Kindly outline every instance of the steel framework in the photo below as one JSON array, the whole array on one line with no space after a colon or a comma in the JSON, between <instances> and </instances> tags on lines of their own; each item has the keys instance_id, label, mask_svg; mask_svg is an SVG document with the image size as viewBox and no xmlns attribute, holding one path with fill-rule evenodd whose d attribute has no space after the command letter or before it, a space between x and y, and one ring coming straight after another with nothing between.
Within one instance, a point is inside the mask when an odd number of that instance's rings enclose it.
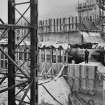
<instances>
[{"instance_id":1,"label":"steel framework","mask_svg":"<svg viewBox=\"0 0 105 105\"><path fill-rule=\"evenodd\" d=\"M8 81L8 85L6 88L2 89L0 89L0 93L6 93L4 92L8 91L8 105L21 105L25 103L27 104L34 105L38 105L38 79L37 74L38 70L37 63L37 56L38 52L37 45L38 40L37 37L37 31L38 25L37 27L38 15L38 9L37 11L38 5L38 0L25 0L22 2L16 2L19 0L8 0L8 24L4 24L3 20L0 25L0 29L3 30L1 37L2 39L3 37L8 35L8 45L7 43L8 49L8 53L6 53L1 47L0 49L1 53L3 53L8 59L8 72L3 74L5 74L5 76L1 79L0 84L3 84L7 77ZM22 62L21 65L17 64L16 57L16 52L19 47L20 47L22 42L26 40L26 38L30 35L29 40L30 38L30 45L29 50L30 57L28 58L30 66L30 70L27 71L22 68L22 67L25 63L25 61ZM16 29L23 30L27 29L27 33L26 33L22 36L21 37L22 33L18 35L19 39L17 43L17 40ZM25 78L26 79L22 81L18 83L17 82L17 78L18 78L21 77ZM26 20L24 21L28 24L26 25L24 24L22 25L19 23L21 19ZM22 13L20 7L18 9L18 6L23 6L23 4L25 9ZM31 21L29 21L25 15L27 13L30 20ZM25 45L24 52L24 54L27 48L27 45ZM24 100L28 97L28 101ZM17 15L16 16L16 11L19 14ZM18 19L16 18L19 17Z\"/></svg>"}]
</instances>

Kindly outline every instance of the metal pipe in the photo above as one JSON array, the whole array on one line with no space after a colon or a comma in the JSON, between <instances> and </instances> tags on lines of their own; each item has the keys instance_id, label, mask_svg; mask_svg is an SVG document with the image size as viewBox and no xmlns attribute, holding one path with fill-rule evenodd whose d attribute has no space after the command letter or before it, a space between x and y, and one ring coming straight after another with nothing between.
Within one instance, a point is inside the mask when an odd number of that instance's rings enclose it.
<instances>
[{"instance_id":1,"label":"metal pipe","mask_svg":"<svg viewBox=\"0 0 105 105\"><path fill-rule=\"evenodd\" d=\"M30 12L31 22L31 26L37 27L37 28L31 29L30 40L31 43L30 50L31 55L30 53L31 65L31 73L30 74L31 80L33 80L31 87L30 93L31 91L30 96L31 96L30 105L38 105L38 79L37 74L38 76L37 71L38 73L37 62L38 62L37 57L37 53L36 53L38 50L37 44L38 42L37 31L38 27L38 0L30 0Z\"/></svg>"},{"instance_id":2,"label":"metal pipe","mask_svg":"<svg viewBox=\"0 0 105 105\"><path fill-rule=\"evenodd\" d=\"M20 105L22 105L22 103L25 98L26 97L29 90L32 84L32 80L25 92L19 104ZM33 103L33 105L34 105L34 104Z\"/></svg>"},{"instance_id":3,"label":"metal pipe","mask_svg":"<svg viewBox=\"0 0 105 105\"><path fill-rule=\"evenodd\" d=\"M0 90L0 93L2 93L12 89L16 87L18 87L29 82L30 81L26 81L24 82L16 85L12 85L11 87L6 88L2 90ZM12 94L11 95L12 97Z\"/></svg>"},{"instance_id":4,"label":"metal pipe","mask_svg":"<svg viewBox=\"0 0 105 105\"><path fill-rule=\"evenodd\" d=\"M27 78L29 78L29 76L27 76L24 72L20 67L21 66L18 66L14 60L8 55L0 48L0 51L12 62L17 68L18 69L19 69L22 74Z\"/></svg>"},{"instance_id":5,"label":"metal pipe","mask_svg":"<svg viewBox=\"0 0 105 105\"><path fill-rule=\"evenodd\" d=\"M21 29L22 28L27 29L31 28L35 28L37 27L29 26L25 26L12 24L0 24L0 29L4 29L8 28L15 29Z\"/></svg>"},{"instance_id":6,"label":"metal pipe","mask_svg":"<svg viewBox=\"0 0 105 105\"><path fill-rule=\"evenodd\" d=\"M12 63L10 59L8 59L8 89L9 87L8 91L8 105L12 105L11 104L15 105L15 88L10 88L10 87L15 86L15 67L13 63ZM15 53L14 55L15 47L15 31L14 30L10 28L10 30L8 32L8 53L9 57L13 60L15 60ZM8 24L13 24L14 26L15 22L15 10L13 5L15 2L15 0L8 0ZM8 25L6 25L6 27L7 28ZM5 26L5 25L3 26L4 28Z\"/></svg>"},{"instance_id":7,"label":"metal pipe","mask_svg":"<svg viewBox=\"0 0 105 105\"><path fill-rule=\"evenodd\" d=\"M27 4L31 2L22 2L20 3L15 3L15 7L17 5Z\"/></svg>"},{"instance_id":8,"label":"metal pipe","mask_svg":"<svg viewBox=\"0 0 105 105\"><path fill-rule=\"evenodd\" d=\"M30 24L27 19L22 15L24 14L20 14L22 13L16 8L15 9L24 19L25 20L26 20L28 24Z\"/></svg>"},{"instance_id":9,"label":"metal pipe","mask_svg":"<svg viewBox=\"0 0 105 105\"><path fill-rule=\"evenodd\" d=\"M21 16L17 21L15 24L17 24L25 14L29 9L30 8L30 4L27 9L24 11L23 15L21 15Z\"/></svg>"}]
</instances>

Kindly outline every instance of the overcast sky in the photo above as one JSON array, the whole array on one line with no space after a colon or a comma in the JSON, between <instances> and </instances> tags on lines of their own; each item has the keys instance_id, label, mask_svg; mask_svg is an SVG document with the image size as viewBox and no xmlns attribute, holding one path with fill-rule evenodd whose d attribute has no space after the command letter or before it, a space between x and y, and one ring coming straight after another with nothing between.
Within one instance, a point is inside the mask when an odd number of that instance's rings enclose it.
<instances>
[{"instance_id":1,"label":"overcast sky","mask_svg":"<svg viewBox=\"0 0 105 105\"><path fill-rule=\"evenodd\" d=\"M78 2L78 0L39 0L39 16L42 17L46 18L47 17L60 17L74 15L76 14L76 5Z\"/></svg>"},{"instance_id":2,"label":"overcast sky","mask_svg":"<svg viewBox=\"0 0 105 105\"><path fill-rule=\"evenodd\" d=\"M38 5L39 15L39 19L51 18L56 17L62 17L66 16L66 17L74 15L77 15L76 9L77 3L78 5L78 0L42 0L38 0ZM7 1L9 0L0 0L0 18L4 19L2 20L7 20ZM23 0L19 0L21 1ZM80 1L82 0L79 0Z\"/></svg>"}]
</instances>

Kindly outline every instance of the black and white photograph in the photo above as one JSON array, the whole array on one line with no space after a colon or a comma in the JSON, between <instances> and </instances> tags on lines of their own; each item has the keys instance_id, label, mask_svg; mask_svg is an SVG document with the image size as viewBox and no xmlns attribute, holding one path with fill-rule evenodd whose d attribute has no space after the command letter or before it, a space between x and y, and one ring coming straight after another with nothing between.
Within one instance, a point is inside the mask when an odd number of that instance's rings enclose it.
<instances>
[{"instance_id":1,"label":"black and white photograph","mask_svg":"<svg viewBox=\"0 0 105 105\"><path fill-rule=\"evenodd\" d=\"M0 105L105 105L105 0L0 0Z\"/></svg>"}]
</instances>

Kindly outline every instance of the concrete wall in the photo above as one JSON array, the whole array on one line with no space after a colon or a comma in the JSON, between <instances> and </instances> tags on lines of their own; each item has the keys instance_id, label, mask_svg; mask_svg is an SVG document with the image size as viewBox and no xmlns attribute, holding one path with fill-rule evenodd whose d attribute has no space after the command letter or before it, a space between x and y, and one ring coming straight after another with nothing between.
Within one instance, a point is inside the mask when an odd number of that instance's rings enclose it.
<instances>
[{"instance_id":1,"label":"concrete wall","mask_svg":"<svg viewBox=\"0 0 105 105\"><path fill-rule=\"evenodd\" d=\"M39 41L44 42L48 42L61 43L63 42L73 44L81 43L81 39L82 37L80 33L78 32L72 32L70 33L54 33L40 34L38 35Z\"/></svg>"}]
</instances>

